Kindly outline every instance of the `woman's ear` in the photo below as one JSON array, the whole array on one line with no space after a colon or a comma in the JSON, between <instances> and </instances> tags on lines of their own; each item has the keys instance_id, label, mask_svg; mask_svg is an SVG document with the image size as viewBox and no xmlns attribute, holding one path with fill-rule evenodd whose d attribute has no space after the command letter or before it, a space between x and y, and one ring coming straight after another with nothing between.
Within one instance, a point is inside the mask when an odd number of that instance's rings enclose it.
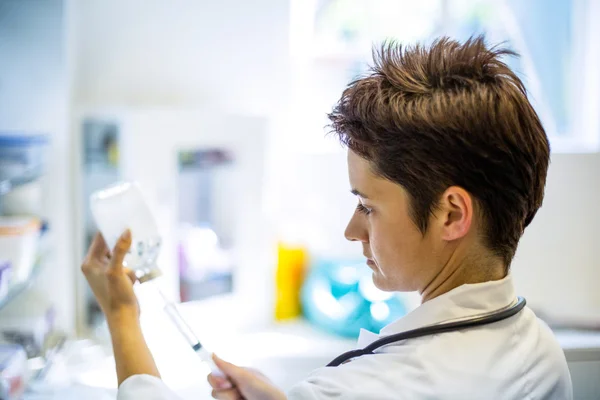
<instances>
[{"instance_id":1,"label":"woman's ear","mask_svg":"<svg viewBox=\"0 0 600 400\"><path fill-rule=\"evenodd\" d=\"M460 187L456 186L450 186L441 196L438 209L439 222L441 223L442 235L442 239L448 241L453 241L466 236L471 228L474 210L472 197L467 191Z\"/></svg>"}]
</instances>

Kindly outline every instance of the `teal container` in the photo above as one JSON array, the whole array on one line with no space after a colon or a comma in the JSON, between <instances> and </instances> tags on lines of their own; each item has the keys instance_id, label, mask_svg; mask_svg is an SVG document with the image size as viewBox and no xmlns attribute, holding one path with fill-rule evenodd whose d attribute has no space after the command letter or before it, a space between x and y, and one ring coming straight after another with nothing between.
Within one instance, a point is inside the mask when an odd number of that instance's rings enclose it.
<instances>
[{"instance_id":1,"label":"teal container","mask_svg":"<svg viewBox=\"0 0 600 400\"><path fill-rule=\"evenodd\" d=\"M329 332L346 337L354 338L358 336L361 328L376 332L388 324L405 315L407 311L405 304L396 294L382 291L375 287L372 280L372 271L362 262L351 261L321 260L312 267L303 287L301 296L303 309L306 318L315 325Z\"/></svg>"}]
</instances>

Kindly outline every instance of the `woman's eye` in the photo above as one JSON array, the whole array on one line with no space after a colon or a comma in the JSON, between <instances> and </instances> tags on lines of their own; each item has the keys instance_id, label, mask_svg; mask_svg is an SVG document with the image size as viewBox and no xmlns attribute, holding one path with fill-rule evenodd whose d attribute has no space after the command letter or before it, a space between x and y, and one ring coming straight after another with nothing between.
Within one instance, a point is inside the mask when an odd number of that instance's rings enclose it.
<instances>
[{"instance_id":1,"label":"woman's eye","mask_svg":"<svg viewBox=\"0 0 600 400\"><path fill-rule=\"evenodd\" d=\"M369 215L372 211L371 209L366 207L362 204L359 203L357 206L357 211L366 215Z\"/></svg>"}]
</instances>

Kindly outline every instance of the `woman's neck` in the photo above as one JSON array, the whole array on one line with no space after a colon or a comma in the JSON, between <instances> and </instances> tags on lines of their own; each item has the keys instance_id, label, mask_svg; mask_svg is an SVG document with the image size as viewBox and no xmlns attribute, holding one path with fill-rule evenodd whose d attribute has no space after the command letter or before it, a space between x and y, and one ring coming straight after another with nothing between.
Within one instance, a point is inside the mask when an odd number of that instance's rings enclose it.
<instances>
[{"instance_id":1,"label":"woman's neck","mask_svg":"<svg viewBox=\"0 0 600 400\"><path fill-rule=\"evenodd\" d=\"M430 300L464 284L472 284L503 279L506 276L505 267L502 261L496 258L486 257L468 257L461 260L456 260L451 256L447 263L440 269L438 273L420 292L423 303Z\"/></svg>"}]
</instances>

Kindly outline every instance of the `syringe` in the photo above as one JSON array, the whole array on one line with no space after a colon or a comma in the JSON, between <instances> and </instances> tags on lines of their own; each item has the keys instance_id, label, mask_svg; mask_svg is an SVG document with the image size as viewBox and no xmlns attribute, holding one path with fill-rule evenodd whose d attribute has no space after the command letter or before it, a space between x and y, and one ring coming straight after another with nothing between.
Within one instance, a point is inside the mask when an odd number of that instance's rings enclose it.
<instances>
[{"instance_id":1,"label":"syringe","mask_svg":"<svg viewBox=\"0 0 600 400\"><path fill-rule=\"evenodd\" d=\"M201 343L194 332L181 315L176 304L167 298L157 284L155 287L164 300L165 304L164 310L175 326L202 361L208 364L211 370L214 375L225 376L221 370L217 367L212 358L211 354Z\"/></svg>"}]
</instances>

